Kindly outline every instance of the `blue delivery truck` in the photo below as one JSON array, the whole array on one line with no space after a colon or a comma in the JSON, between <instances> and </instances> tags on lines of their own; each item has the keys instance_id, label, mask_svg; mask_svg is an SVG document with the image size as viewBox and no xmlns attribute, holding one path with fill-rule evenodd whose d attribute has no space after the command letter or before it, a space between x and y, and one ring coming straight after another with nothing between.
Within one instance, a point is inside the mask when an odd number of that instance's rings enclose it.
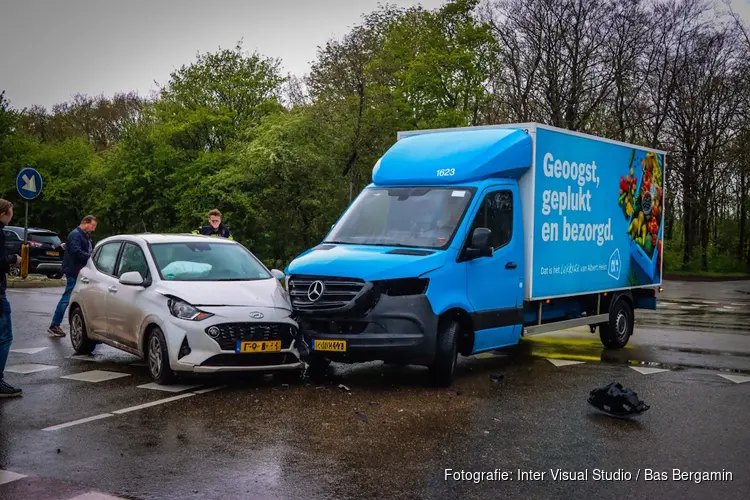
<instances>
[{"instance_id":1,"label":"blue delivery truck","mask_svg":"<svg viewBox=\"0 0 750 500\"><path fill-rule=\"evenodd\" d=\"M324 371L331 361L350 363L376 361L429 366L432 380L440 386L452 385L458 353L465 356L517 344L525 336L588 325L607 348L623 348L633 333L635 308L656 309L656 294L661 290L665 152L534 123L400 132L396 143L376 162L370 183L353 201L321 243L296 257L287 268L287 288L309 351L310 368Z\"/></svg>"}]
</instances>

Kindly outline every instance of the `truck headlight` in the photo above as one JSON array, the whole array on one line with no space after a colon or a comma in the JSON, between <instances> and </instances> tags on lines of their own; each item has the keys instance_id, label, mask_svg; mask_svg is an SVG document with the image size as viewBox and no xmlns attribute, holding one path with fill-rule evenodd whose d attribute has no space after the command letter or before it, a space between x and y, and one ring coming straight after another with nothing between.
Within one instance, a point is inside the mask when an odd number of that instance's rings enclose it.
<instances>
[{"instance_id":1,"label":"truck headlight","mask_svg":"<svg viewBox=\"0 0 750 500\"><path fill-rule=\"evenodd\" d=\"M202 311L190 304L180 299L174 297L168 299L168 307L171 314L179 319L194 321L200 321L213 316L213 314Z\"/></svg>"},{"instance_id":2,"label":"truck headlight","mask_svg":"<svg viewBox=\"0 0 750 500\"><path fill-rule=\"evenodd\" d=\"M377 281L374 284L381 293L390 296L420 295L425 293L429 284L429 278L403 278L401 279L397 279Z\"/></svg>"}]
</instances>

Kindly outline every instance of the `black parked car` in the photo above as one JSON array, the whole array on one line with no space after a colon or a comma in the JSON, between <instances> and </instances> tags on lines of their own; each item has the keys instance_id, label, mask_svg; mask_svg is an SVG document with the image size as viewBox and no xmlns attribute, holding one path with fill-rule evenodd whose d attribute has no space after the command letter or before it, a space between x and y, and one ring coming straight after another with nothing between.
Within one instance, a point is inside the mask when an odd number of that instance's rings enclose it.
<instances>
[{"instance_id":1,"label":"black parked car","mask_svg":"<svg viewBox=\"0 0 750 500\"><path fill-rule=\"evenodd\" d=\"M57 233L49 230L36 228L28 228L29 254L29 274L42 274L52 278L58 279L62 277L61 271L64 251L61 240ZM3 230L5 234L6 245L6 252L20 255L24 234L24 227L6 226ZM13 266L11 270L11 275L20 275L20 266Z\"/></svg>"}]
</instances>

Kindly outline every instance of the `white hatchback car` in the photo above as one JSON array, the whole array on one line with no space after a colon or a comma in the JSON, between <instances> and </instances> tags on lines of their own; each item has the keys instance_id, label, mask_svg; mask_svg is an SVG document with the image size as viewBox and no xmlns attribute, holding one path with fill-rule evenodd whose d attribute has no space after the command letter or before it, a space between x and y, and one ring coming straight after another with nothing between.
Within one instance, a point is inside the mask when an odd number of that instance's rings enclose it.
<instances>
[{"instance_id":1,"label":"white hatchback car","mask_svg":"<svg viewBox=\"0 0 750 500\"><path fill-rule=\"evenodd\" d=\"M152 380L161 384L170 383L179 372L206 373L237 371L264 371L271 372L296 370L296 377L304 367L297 348L299 325L291 318L292 310L288 294L279 282L285 275L279 270L269 271L250 251L235 241L205 236L143 234L108 237L97 244L86 266L81 271L71 296L69 317L71 343L78 354L91 354L98 343L107 344L146 359Z\"/></svg>"}]
</instances>

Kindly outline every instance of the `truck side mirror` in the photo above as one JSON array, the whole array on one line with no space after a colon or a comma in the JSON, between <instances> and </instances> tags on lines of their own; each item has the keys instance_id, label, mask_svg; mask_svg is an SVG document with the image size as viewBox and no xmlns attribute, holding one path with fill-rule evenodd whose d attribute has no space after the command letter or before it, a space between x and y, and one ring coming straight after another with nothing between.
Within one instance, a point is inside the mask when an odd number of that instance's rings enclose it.
<instances>
[{"instance_id":1,"label":"truck side mirror","mask_svg":"<svg viewBox=\"0 0 750 500\"><path fill-rule=\"evenodd\" d=\"M493 252L491 244L491 229L480 227L475 229L472 234L471 243L467 250L467 257L470 259L481 257L487 257L492 256Z\"/></svg>"}]
</instances>

